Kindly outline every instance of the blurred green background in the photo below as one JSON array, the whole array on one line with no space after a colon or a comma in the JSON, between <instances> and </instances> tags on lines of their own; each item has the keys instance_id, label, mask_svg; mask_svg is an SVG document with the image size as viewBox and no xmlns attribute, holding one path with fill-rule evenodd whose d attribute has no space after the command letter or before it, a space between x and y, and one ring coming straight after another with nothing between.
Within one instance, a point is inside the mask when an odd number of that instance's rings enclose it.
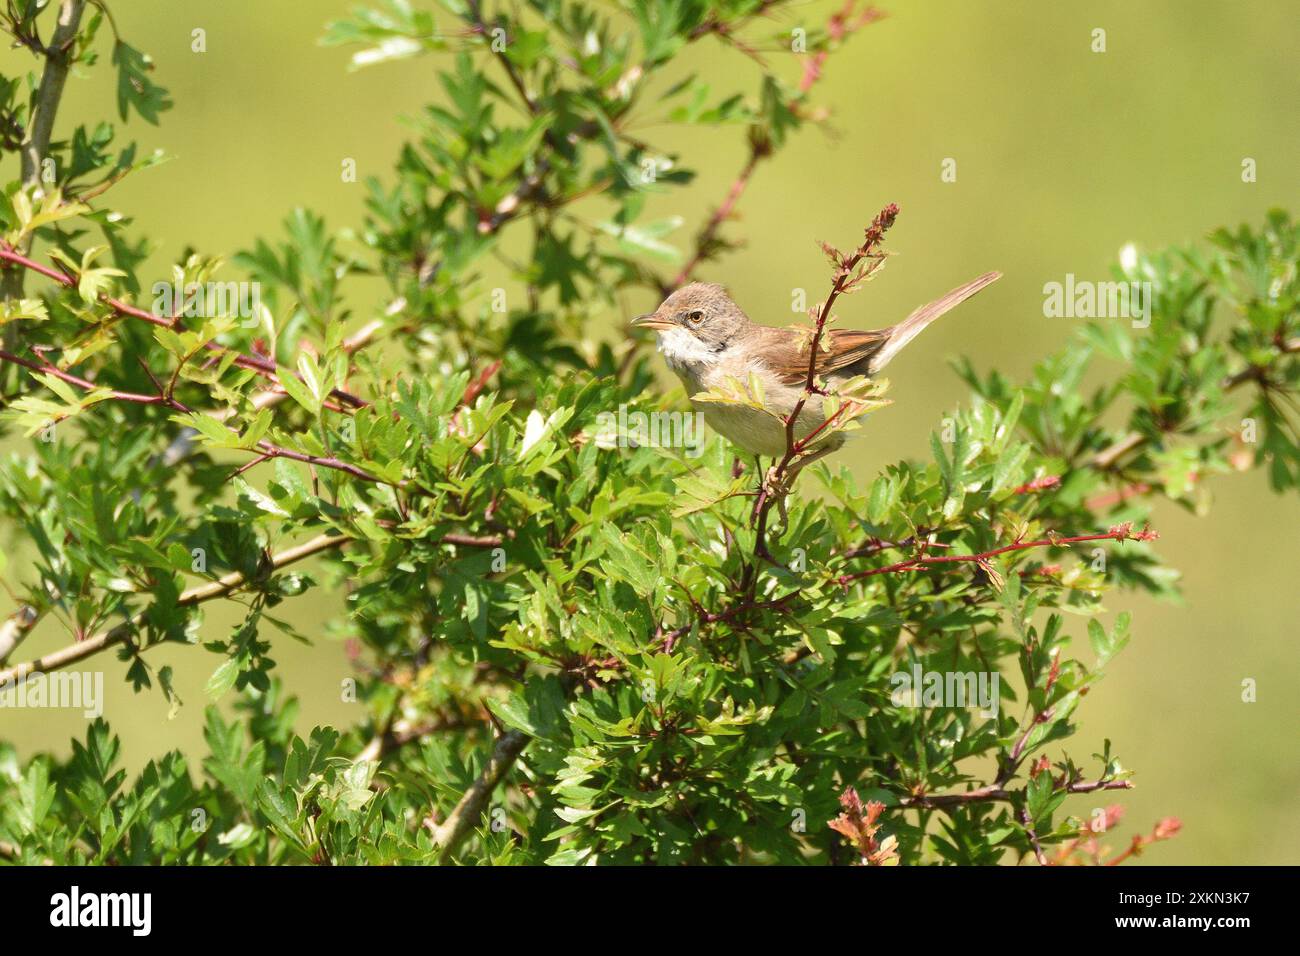
<instances>
[{"instance_id":1,"label":"blurred green background","mask_svg":"<svg viewBox=\"0 0 1300 956\"><path fill-rule=\"evenodd\" d=\"M898 254L880 280L838 310L845 327L881 326L983 270L1001 269L1006 278L922 337L890 368L894 401L841 456L863 483L894 458L927 456L927 434L967 393L944 362L959 353L1016 377L1066 342L1077 322L1042 316L1042 285L1066 275L1102 280L1123 243L1151 247L1196 241L1215 226L1258 221L1271 204L1300 213L1300 83L1295 6L1277 2L1093 2L1086 10L1036 2L895 2L881 4L888 14L831 58L815 99L832 110L832 135L809 128L758 172L726 233L746 248L702 270L700 278L723 281L754 318L772 324L791 323L791 289L806 288L811 303L823 295L827 273L815 238L848 247L884 202L903 207L890 244ZM1156 511L1160 551L1185 574L1183 607L1116 593L1108 606L1133 611L1135 638L1078 713L1083 730L1065 749L1082 761L1109 737L1126 766L1138 769L1137 790L1113 798L1127 809L1114 846L1168 814L1184 820L1183 834L1146 855L1150 863L1300 863L1300 754L1297 747L1295 541L1300 502L1273 497L1260 474L1214 480L1212 513L1198 520L1171 506ZM157 247L141 277L160 278L187 245L227 255L277 231L294 205L316 209L334 227L360 225L364 186L340 181L341 161L354 157L360 178L386 175L406 134L401 121L441 94L430 57L348 73L348 50L318 46L324 23L350 5L340 0L297 2L131 0L112 4L123 36L152 55L176 105L157 129L134 121L128 132L147 150L161 146L174 160L129 178L113 191L114 202ZM200 750L204 682L218 661L199 649L168 648L149 659L173 665L185 707L170 721L161 694L133 695L113 660L106 679L107 711L133 767L172 748ZM281 677L302 703L300 727L360 719L359 705L339 703L339 681L350 672L341 645L324 634L341 601L319 589L282 609L319 642L309 648L275 636ZM681 154L701 176L660 210L685 216L679 246L723 196L745 156L740 128L680 134L661 123L632 131ZM41 748L67 754L69 738L86 730L79 713L3 710L0 732L25 754ZM70 80L56 138L74 123L115 113L113 81L106 65ZM838 3L799 3L749 32L775 65L785 55L771 36L822 24ZM751 93L753 66L709 40L689 49L685 66ZM14 660L61 646L68 636L46 620ZM379 284L362 280L350 286L358 320L382 305ZM654 306L647 293L609 314L602 334L619 335L625 318ZM209 606L204 633L219 634L238 619L231 608ZM22 542L5 540L11 578L24 577ZM0 53L2 73L28 68L25 52ZM1258 681L1258 703L1240 702L1244 678ZM1256 184L1240 180L1245 156L1259 164ZM940 182L943 159L957 161L957 182ZM191 52L193 29L206 29L207 52ZM1090 50L1095 28L1106 29L1106 53ZM1086 817L1090 798L1075 797L1066 809Z\"/></svg>"}]
</instances>

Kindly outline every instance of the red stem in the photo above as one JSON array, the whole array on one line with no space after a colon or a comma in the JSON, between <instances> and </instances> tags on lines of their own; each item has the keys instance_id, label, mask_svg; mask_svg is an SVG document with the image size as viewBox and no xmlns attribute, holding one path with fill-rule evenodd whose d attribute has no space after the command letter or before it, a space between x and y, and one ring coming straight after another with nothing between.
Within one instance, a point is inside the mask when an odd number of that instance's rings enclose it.
<instances>
[{"instance_id":1,"label":"red stem","mask_svg":"<svg viewBox=\"0 0 1300 956\"><path fill-rule=\"evenodd\" d=\"M978 554L942 555L927 555L895 563L887 566L841 575L836 581L841 585L846 585L854 581L876 575L925 568L954 562L981 562L1005 553L1040 547L1058 547L1093 541L1108 540L1124 541L1129 539L1143 541L1153 540L1159 536L1156 532L1145 529L1136 533L1128 523L1111 528L1108 532L1067 537L1053 536L1026 542L1018 542Z\"/></svg>"},{"instance_id":2,"label":"red stem","mask_svg":"<svg viewBox=\"0 0 1300 956\"><path fill-rule=\"evenodd\" d=\"M946 555L925 555L879 568L842 575L834 580L843 587L856 580L881 574L905 572L948 563L979 562L1004 553L1040 547L1055 547L1100 540L1130 540L1149 541L1158 538L1158 533L1145 528L1141 531L1133 531L1131 524L1126 523L1117 526L1104 533L1065 537L1054 536L1027 542L1018 542L978 554ZM744 600L721 612L707 612L697 605L697 618L661 635L662 650L670 653L678 639L687 633L696 623L709 624L727 621L753 610L777 610L785 608L802 590L796 590L767 601ZM903 546L909 542L882 542L849 552L844 557L849 558L876 553L881 550ZM1013 763L1017 759L1028 735L1028 730L1013 750ZM936 543L924 542L921 547L945 547Z\"/></svg>"},{"instance_id":3,"label":"red stem","mask_svg":"<svg viewBox=\"0 0 1300 956\"><path fill-rule=\"evenodd\" d=\"M358 467L333 457L311 455L295 451L263 440L258 442L256 447L265 457L284 458L343 472L365 481L381 484L391 484ZM86 390L93 390L100 387L91 382L48 364L41 365L0 349L0 360L14 363L35 371L48 374ZM185 414L192 414L194 410L167 395L148 395L118 390L109 389L109 398L136 404L160 405ZM224 425L233 434L238 435L238 430ZM393 487L407 487L404 482Z\"/></svg>"},{"instance_id":4,"label":"red stem","mask_svg":"<svg viewBox=\"0 0 1300 956\"><path fill-rule=\"evenodd\" d=\"M78 284L75 278L62 272L42 265L24 256L6 244L0 242L0 260L5 260L42 275L66 287L74 287ZM236 356L234 362L237 366L247 369L274 380L278 370L274 361L240 353L214 342L206 342L204 348L220 355L232 353ZM174 328L173 320L157 316L110 296L101 295L99 299L120 315L133 318L166 328ZM331 396L354 408L367 407L370 403L348 392L336 388L331 390Z\"/></svg>"},{"instance_id":5,"label":"red stem","mask_svg":"<svg viewBox=\"0 0 1300 956\"><path fill-rule=\"evenodd\" d=\"M731 185L723 202L713 213L697 237L693 255L663 291L669 291L686 283L704 258L722 224L730 217L742 196L760 161L771 153L770 148L763 145L761 141L751 141L750 153L744 166Z\"/></svg>"},{"instance_id":6,"label":"red stem","mask_svg":"<svg viewBox=\"0 0 1300 956\"><path fill-rule=\"evenodd\" d=\"M809 398L817 392L816 375L819 346L835 300L854 280L854 271L863 260L871 256L882 240L885 232L893 225L899 210L896 204L890 203L878 214L866 231L863 242L854 252L839 258L839 265L831 292L818 313L810 346L810 357L803 391L785 422L786 451L774 470L774 477L778 480L807 445L808 439L822 431L830 422L824 421L802 442L796 441L795 430L798 419ZM773 501L768 492L768 483L764 481L750 518L756 525L755 554L763 558L769 554L766 544L766 522Z\"/></svg>"},{"instance_id":7,"label":"red stem","mask_svg":"<svg viewBox=\"0 0 1300 956\"><path fill-rule=\"evenodd\" d=\"M1000 785L994 784L974 790L959 793L916 796L901 798L898 804L905 809L917 808L930 809L993 801L1009 801L1015 796ZM1071 794L1088 793L1105 790L1132 789L1132 783L1126 780L1103 780L1070 784L1064 789Z\"/></svg>"},{"instance_id":8,"label":"red stem","mask_svg":"<svg viewBox=\"0 0 1300 956\"><path fill-rule=\"evenodd\" d=\"M750 140L750 151L744 166L733 181L723 202L714 212L698 234L693 255L669 284L662 288L665 294L689 281L704 258L718 231L726 220L732 215L759 163L773 154L772 145L763 137ZM846 19L852 8L851 2L829 19L828 32L837 41L844 39L846 35L883 17L882 13L869 5L851 25ZM781 0L763 0L751 14L738 24L727 24L714 18L708 19L692 31L691 40L714 32L728 38L736 27L766 14L770 8L778 4ZM799 94L787 104L793 111L821 77L821 69L831 52L823 49L806 62L813 65L805 70L799 84Z\"/></svg>"}]
</instances>

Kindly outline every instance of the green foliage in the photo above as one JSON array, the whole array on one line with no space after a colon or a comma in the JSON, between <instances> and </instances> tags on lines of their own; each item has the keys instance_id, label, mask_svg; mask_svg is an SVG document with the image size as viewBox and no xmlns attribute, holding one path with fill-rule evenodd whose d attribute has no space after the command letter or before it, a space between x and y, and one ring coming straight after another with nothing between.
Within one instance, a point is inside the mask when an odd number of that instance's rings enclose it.
<instances>
[{"instance_id":1,"label":"green foliage","mask_svg":"<svg viewBox=\"0 0 1300 956\"><path fill-rule=\"evenodd\" d=\"M757 163L809 120L808 90L764 66L755 88L716 92L679 70L705 42L741 59L771 2L526 3L519 18L448 0L439 12L392 0L327 28L327 42L364 45L353 65L424 55L436 63L446 96L426 109L388 179L367 182L367 219L350 244L309 211L291 212L280 239L256 239L232 261L263 289L254 313L147 315L130 222L81 203L131 169L134 146L111 158L107 123L50 146L61 176L54 187L8 182L0 223L6 252L43 243L68 280L7 298L2 317L27 368L5 397L4 429L40 435L0 464L0 517L35 553L9 587L27 605L129 661L133 685L181 706L148 650L161 642L192 644L190 665L211 673L209 706L205 758L168 754L128 781L110 727L97 720L66 762L0 749L0 856L24 863L851 863L993 863L1069 845L1083 825L1066 811L1071 792L1122 785L1128 773L1112 753L1073 755L1067 746L1084 696L1131 637L1126 614L1108 630L1093 617L1116 590L1175 595L1176 574L1139 533L1157 496L1203 511L1210 477L1259 465L1279 491L1300 480L1293 406L1297 383L1297 225L1279 211L1259 227L1214 233L1209 247L1136 256L1116 276L1153 285L1150 327L1097 320L1023 383L961 365L973 398L935 428L931 461L898 462L860 485L846 470L817 466L824 496L805 477L770 545L776 564L757 559L752 476L733 471L734 452L716 437L696 456L656 446L606 447L605 415L663 412L643 345L601 341L591 320L625 288L668 286L658 268L720 255L728 246L707 229L688 260L673 233L679 221L645 219L646 198L691 181L680 159L630 135L631 122L661 115L719 138L741 123ZM324 590L347 594L338 631L356 641L357 726L295 734L296 710L275 679L275 642L298 636L279 608ZM893 678L914 671L1000 676L995 707L911 705ZM153 123L169 102L141 53L115 40L121 108ZM443 827L509 730L527 739L457 841ZM382 276L388 304L355 342L349 279ZM195 252L169 278L181 288L226 281L218 257ZM224 638L203 625L202 604L229 595L242 600L246 618ZM0 90L5 125L28 123L22 88L7 80ZM843 39L845 24L809 34L809 54L828 52ZM844 802L849 821L831 829L849 786L885 811ZM284 556L305 540L319 560L306 573ZM91 68L99 6L75 50ZM3 27L22 42L32 24L11 14Z\"/></svg>"}]
</instances>

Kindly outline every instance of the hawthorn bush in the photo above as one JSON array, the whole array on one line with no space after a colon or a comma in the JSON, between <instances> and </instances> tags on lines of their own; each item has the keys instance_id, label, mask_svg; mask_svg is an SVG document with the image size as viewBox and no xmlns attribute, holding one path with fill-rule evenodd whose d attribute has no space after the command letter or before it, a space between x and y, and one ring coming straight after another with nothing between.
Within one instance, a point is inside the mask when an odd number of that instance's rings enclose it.
<instances>
[{"instance_id":1,"label":"hawthorn bush","mask_svg":"<svg viewBox=\"0 0 1300 956\"><path fill-rule=\"evenodd\" d=\"M309 211L291 211L280 238L255 239L226 266L214 251L189 250L162 281L182 290L170 303L138 269L152 246L109 201L114 183L150 164L109 120L63 131L54 122L67 71L116 74L120 117L157 122L171 100L100 2L11 3L0 25L31 57L31 73L0 83L6 174L2 228L5 434L17 449L0 463L0 509L8 545L25 558L4 571L16 609L0 631L0 680L10 689L117 654L137 691L174 698L170 670L150 665L153 646L189 643L186 660L208 671L207 755L165 754L129 780L109 720L95 720L66 761L0 746L0 858L19 863L871 863L1112 862L1178 830L1171 818L1115 856L1098 842L1097 793L1132 785L1115 752L1076 754L1067 747L1083 697L1130 638L1127 614L1107 630L1093 616L1107 592L1171 592L1176 575L1156 554L1147 514L1159 497L1201 511L1212 477L1262 466L1281 493L1297 485L1297 225L1281 211L1194 248L1125 257L1115 279L1150 283L1150 327L1096 320L1023 383L960 363L971 399L934 427L931 461L899 461L860 484L845 468L820 462L778 503L716 435L695 453L603 440L601 414L684 408L682 393L664 400L646 343L624 340L615 295L669 291L730 249L721 231L757 167L820 114L809 99L833 52L880 15L851 1L819 29L792 31L768 20L783 0L586 2L538 0L488 11L477 2L392 0L327 26L325 42L355 46L355 65L422 56L434 63L446 96L427 108L389 176L369 182L362 227L337 233ZM296 733L296 705L275 676L274 642L301 636L284 615L319 593L341 594L359 716L353 726ZM691 181L682 160L629 133L635 119L653 111L708 136L745 135L749 154L729 193L682 253L671 239L679 220L646 220L644 204ZM936 706L896 690L896 674L998 674L996 707ZM832 250L826 301L811 310L810 345L831 317L828 303L884 258L880 235L866 235L858 260ZM687 71L705 40L716 54L757 61L758 88L713 89ZM44 617L67 627L67 647L24 661L20 640ZM247 616L227 635L203 624L205 603L236 598ZM384 281L386 302L360 316L347 297L356 276ZM822 396L810 378L809 400L831 402L839 429L881 403ZM242 316L227 281L257 282L261 299ZM798 54L797 80L782 79L786 56L757 53L760 41Z\"/></svg>"}]
</instances>

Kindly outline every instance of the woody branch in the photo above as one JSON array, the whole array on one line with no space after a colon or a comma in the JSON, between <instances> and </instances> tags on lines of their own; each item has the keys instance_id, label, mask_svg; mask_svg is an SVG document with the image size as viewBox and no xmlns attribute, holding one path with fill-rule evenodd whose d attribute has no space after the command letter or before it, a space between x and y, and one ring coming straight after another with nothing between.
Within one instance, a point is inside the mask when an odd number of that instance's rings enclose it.
<instances>
[{"instance_id":1,"label":"woody branch","mask_svg":"<svg viewBox=\"0 0 1300 956\"><path fill-rule=\"evenodd\" d=\"M0 686L10 685L33 674L58 670L128 641L144 623L146 613L142 611L119 625L39 658L21 663L0 672ZM304 543L267 557L262 563L261 571L265 574L324 551L344 545L353 539L343 536L321 535ZM232 572L215 580L186 590L176 601L177 607L189 607L229 595L252 582L243 572Z\"/></svg>"},{"instance_id":2,"label":"woody branch","mask_svg":"<svg viewBox=\"0 0 1300 956\"><path fill-rule=\"evenodd\" d=\"M143 624L146 616L141 612L119 625L38 658L17 664L0 672L0 686L11 684L32 674L57 671L116 646L127 643ZM267 556L260 566L259 573L264 575L322 552L345 546L356 539L346 535L320 535L301 544ZM237 571L184 591L175 602L177 607L189 607L231 595L256 581ZM471 548L494 548L502 545L502 538L494 536L475 536L449 532L439 539L442 543Z\"/></svg>"},{"instance_id":3,"label":"woody branch","mask_svg":"<svg viewBox=\"0 0 1300 956\"><path fill-rule=\"evenodd\" d=\"M72 48L76 39L87 0L63 0L49 45L41 51L45 59L45 65L34 97L32 111L24 138L20 146L22 183L25 188L36 186L40 181L42 164L47 155L57 114L70 68ZM22 296L25 272L5 269L0 295L6 298L16 298ZM6 344L11 341L6 334Z\"/></svg>"}]
</instances>

